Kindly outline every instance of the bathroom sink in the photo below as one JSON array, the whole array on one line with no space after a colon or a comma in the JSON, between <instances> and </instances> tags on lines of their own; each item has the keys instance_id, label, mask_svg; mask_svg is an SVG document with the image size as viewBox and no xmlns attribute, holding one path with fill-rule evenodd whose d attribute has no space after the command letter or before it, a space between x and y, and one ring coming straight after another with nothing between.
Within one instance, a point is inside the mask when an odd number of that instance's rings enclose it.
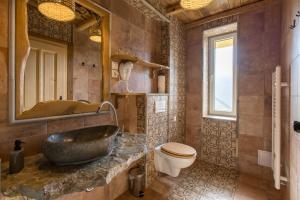
<instances>
[{"instance_id":1,"label":"bathroom sink","mask_svg":"<svg viewBox=\"0 0 300 200\"><path fill-rule=\"evenodd\" d=\"M90 162L104 157L108 155L112 152L114 145L115 138L119 130L119 127L111 125L107 125L101 126L87 128L71 131L60 133L53 134L48 137L43 143L42 147L42 151L46 158L57 165L76 165Z\"/></svg>"}]
</instances>

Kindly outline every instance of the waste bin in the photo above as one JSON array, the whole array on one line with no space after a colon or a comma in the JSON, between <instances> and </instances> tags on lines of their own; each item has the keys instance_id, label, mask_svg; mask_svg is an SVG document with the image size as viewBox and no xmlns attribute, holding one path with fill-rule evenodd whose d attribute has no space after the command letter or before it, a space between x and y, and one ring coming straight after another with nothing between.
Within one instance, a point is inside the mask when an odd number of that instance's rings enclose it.
<instances>
[{"instance_id":1,"label":"waste bin","mask_svg":"<svg viewBox=\"0 0 300 200\"><path fill-rule=\"evenodd\" d=\"M135 167L137 168L132 168L129 172L129 190L132 195L136 197L142 197L144 196L145 180L145 173L143 168L141 167Z\"/></svg>"}]
</instances>

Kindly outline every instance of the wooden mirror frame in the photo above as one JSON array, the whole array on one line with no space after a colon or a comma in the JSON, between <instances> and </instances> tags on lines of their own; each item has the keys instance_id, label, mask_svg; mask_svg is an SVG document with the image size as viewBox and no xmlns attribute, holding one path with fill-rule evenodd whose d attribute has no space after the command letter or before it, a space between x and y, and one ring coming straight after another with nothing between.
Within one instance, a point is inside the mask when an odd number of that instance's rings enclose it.
<instances>
[{"instance_id":1,"label":"wooden mirror frame","mask_svg":"<svg viewBox=\"0 0 300 200\"><path fill-rule=\"evenodd\" d=\"M87 113L66 115L26 119L17 119L17 116L21 114L21 104L19 99L24 95L20 85L24 80L24 72L27 59L29 54L30 48L28 32L27 15L27 4L28 0L10 0L9 27L9 117L10 123L19 123L39 121L85 116L99 114L97 113ZM102 56L102 94L101 101L110 100L110 81L111 65L110 58L111 50L110 46L111 12L90 0L75 0L75 2L96 13L103 18L101 26L102 32L102 46L101 50ZM108 106L100 113L105 113L109 111Z\"/></svg>"}]
</instances>

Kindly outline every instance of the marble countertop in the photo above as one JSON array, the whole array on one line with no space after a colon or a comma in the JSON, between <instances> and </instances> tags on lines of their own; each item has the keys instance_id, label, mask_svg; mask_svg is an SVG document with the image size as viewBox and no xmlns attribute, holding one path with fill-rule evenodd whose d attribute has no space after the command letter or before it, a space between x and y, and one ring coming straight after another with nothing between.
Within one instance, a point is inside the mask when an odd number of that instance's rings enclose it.
<instances>
[{"instance_id":1,"label":"marble countertop","mask_svg":"<svg viewBox=\"0 0 300 200\"><path fill-rule=\"evenodd\" d=\"M53 199L65 194L82 191L84 191L89 187L93 187L102 186L109 183L114 176L129 168L130 165L141 158L146 154L146 138L145 134L133 134L123 133L122 136L117 136L116 146L111 155L97 161L87 164L78 166L58 167L53 165L47 161L42 154L25 158L25 167L19 174L8 174L8 163L3 163L1 182L3 199L24 199L22 197L26 197L25 199Z\"/></svg>"}]
</instances>

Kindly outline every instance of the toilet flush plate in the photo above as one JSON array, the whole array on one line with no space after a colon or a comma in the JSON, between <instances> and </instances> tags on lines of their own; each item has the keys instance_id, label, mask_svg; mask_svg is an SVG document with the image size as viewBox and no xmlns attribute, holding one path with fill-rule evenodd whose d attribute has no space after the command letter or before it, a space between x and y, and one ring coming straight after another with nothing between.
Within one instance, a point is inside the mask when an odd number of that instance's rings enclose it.
<instances>
[{"instance_id":1,"label":"toilet flush plate","mask_svg":"<svg viewBox=\"0 0 300 200\"><path fill-rule=\"evenodd\" d=\"M155 113L167 112L166 111L166 100L156 100L155 103Z\"/></svg>"}]
</instances>

